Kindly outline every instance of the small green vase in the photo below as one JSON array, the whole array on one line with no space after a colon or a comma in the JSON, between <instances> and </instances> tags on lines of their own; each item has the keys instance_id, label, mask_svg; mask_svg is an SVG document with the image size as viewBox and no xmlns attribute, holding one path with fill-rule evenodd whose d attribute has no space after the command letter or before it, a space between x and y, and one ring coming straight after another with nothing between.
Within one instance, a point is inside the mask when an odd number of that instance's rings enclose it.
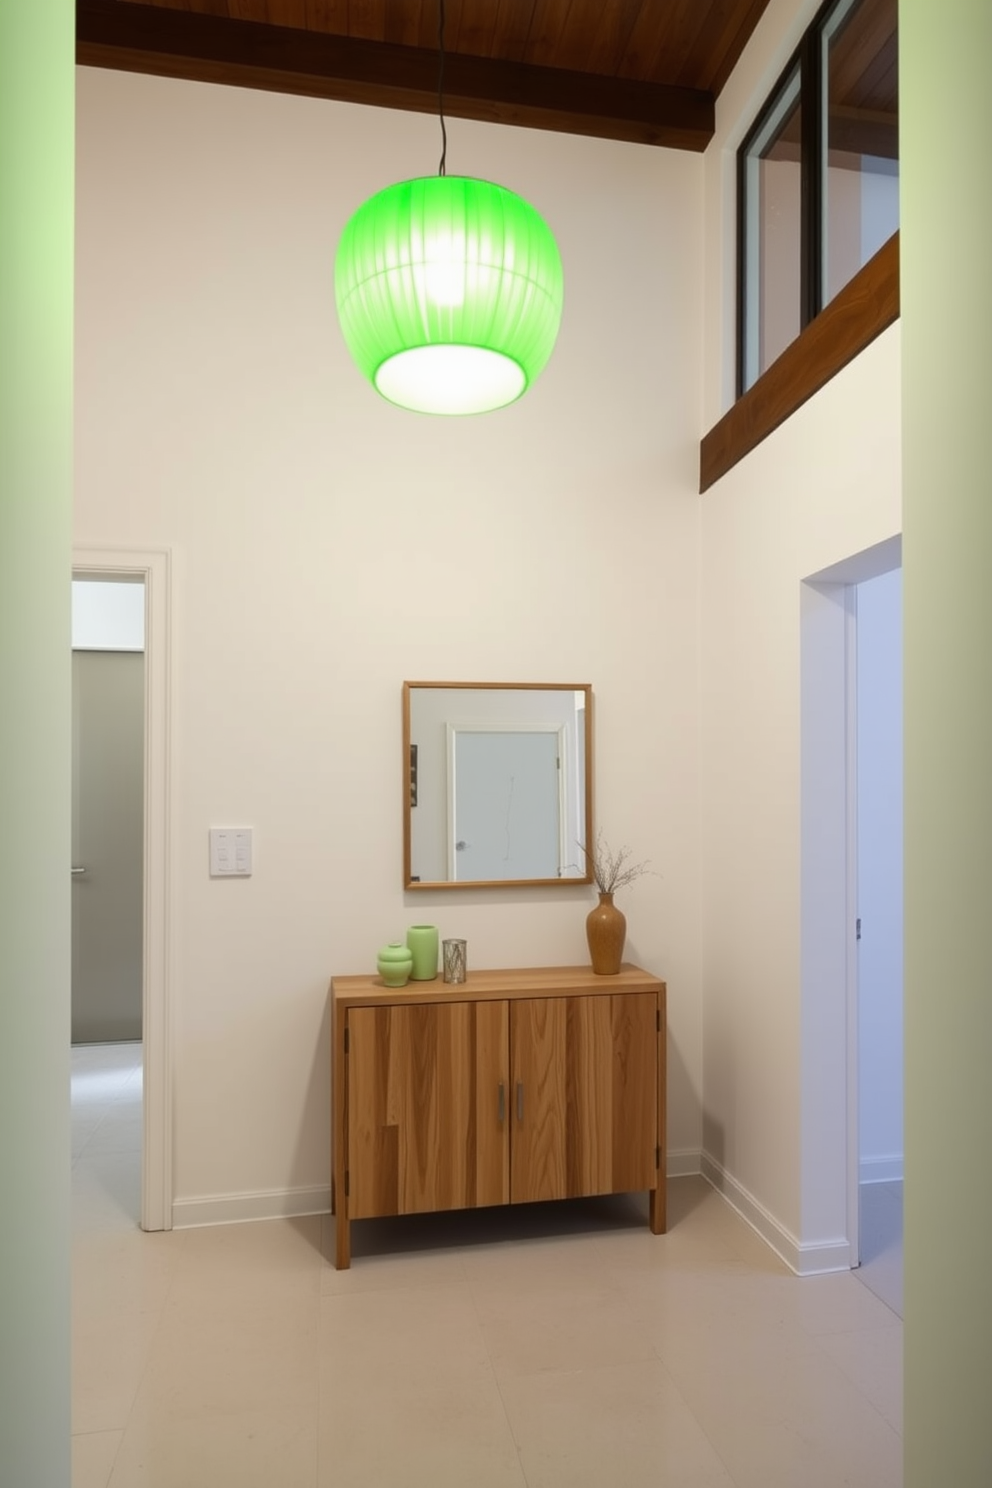
<instances>
[{"instance_id":1,"label":"small green vase","mask_svg":"<svg viewBox=\"0 0 992 1488\"><path fill-rule=\"evenodd\" d=\"M402 987L408 982L413 964L413 957L409 947L400 943L390 943L380 950L377 957L377 970L384 984L391 987Z\"/></svg>"},{"instance_id":2,"label":"small green vase","mask_svg":"<svg viewBox=\"0 0 992 1488\"><path fill-rule=\"evenodd\" d=\"M413 963L410 975L412 980L435 980L438 974L439 939L437 926L417 925L408 928L406 940L413 957Z\"/></svg>"}]
</instances>

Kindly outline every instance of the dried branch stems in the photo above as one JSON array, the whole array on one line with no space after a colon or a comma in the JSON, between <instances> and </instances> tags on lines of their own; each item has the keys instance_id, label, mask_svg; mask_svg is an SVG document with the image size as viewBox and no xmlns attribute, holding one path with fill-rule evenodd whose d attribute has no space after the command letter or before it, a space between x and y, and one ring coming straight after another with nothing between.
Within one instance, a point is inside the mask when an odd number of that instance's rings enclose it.
<instances>
[{"instance_id":1,"label":"dried branch stems","mask_svg":"<svg viewBox=\"0 0 992 1488\"><path fill-rule=\"evenodd\" d=\"M597 835L594 848L590 850L583 842L578 844L585 857L599 891L606 894L613 894L643 875L652 871L648 865L650 860L634 863L630 862L631 850L626 844L616 851L611 850L600 831Z\"/></svg>"}]
</instances>

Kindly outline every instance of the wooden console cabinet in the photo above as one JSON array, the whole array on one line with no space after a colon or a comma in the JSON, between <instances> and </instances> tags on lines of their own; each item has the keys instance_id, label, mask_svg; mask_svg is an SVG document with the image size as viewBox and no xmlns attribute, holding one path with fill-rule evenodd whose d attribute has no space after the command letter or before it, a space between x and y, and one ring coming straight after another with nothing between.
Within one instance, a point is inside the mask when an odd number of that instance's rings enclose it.
<instances>
[{"instance_id":1,"label":"wooden console cabinet","mask_svg":"<svg viewBox=\"0 0 992 1488\"><path fill-rule=\"evenodd\" d=\"M654 1234L665 1230L665 982L628 964L616 976L600 977L584 966L471 972L465 984L451 986L438 979L389 989L375 976L338 976L332 979L332 1198L336 1221L335 1266L350 1266L350 1224L353 1219L643 1190L649 1191L649 1220Z\"/></svg>"}]
</instances>

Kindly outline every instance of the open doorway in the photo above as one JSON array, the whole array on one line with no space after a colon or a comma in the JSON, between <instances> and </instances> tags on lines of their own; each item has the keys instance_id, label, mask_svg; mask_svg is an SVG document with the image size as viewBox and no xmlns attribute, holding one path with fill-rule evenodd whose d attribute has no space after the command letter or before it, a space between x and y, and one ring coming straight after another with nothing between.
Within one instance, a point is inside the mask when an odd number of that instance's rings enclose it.
<instances>
[{"instance_id":1,"label":"open doorway","mask_svg":"<svg viewBox=\"0 0 992 1488\"><path fill-rule=\"evenodd\" d=\"M141 1218L143 949L144 809L144 579L126 576L112 582L89 576L72 580L71 1069L73 1204L92 1214L107 1206L138 1224Z\"/></svg>"},{"instance_id":2,"label":"open doorway","mask_svg":"<svg viewBox=\"0 0 992 1488\"><path fill-rule=\"evenodd\" d=\"M73 1046L142 1042L144 822L144 585L141 579L104 580L78 577L73 580L72 627L72 955L71 1035Z\"/></svg>"},{"instance_id":3,"label":"open doorway","mask_svg":"<svg viewBox=\"0 0 992 1488\"><path fill-rule=\"evenodd\" d=\"M71 1065L73 1205L90 1213L106 1205L140 1223L142 1132L141 1072L143 991L144 763L144 583L139 577L113 581L74 577L72 582Z\"/></svg>"},{"instance_id":4,"label":"open doorway","mask_svg":"<svg viewBox=\"0 0 992 1488\"><path fill-rule=\"evenodd\" d=\"M900 570L902 541L897 537L809 577L801 586L801 896L802 1252L808 1271L858 1266L861 1259L862 1179L885 1177L901 1158L901 1087L891 1075L901 1064L901 696L897 686L900 660L893 652L892 624L901 631L901 607L892 601L892 585L864 591L865 652L862 661L865 712L859 737L859 588ZM873 950L865 972L876 980L859 995L859 918ZM881 629L876 611L889 610L886 632ZM898 736L898 770L893 767L893 730ZM892 811L898 810L899 837L893 837ZM862 1035L862 1000L869 1015ZM888 798L880 814L882 780ZM876 956L884 939L889 942L883 958ZM883 698L879 680L884 674L888 685ZM889 902L883 914L880 889Z\"/></svg>"},{"instance_id":5,"label":"open doorway","mask_svg":"<svg viewBox=\"0 0 992 1488\"><path fill-rule=\"evenodd\" d=\"M169 843L170 801L171 597L171 564L169 552L77 549L73 553L73 579L85 585L101 583L140 593L144 634L140 686L142 762L132 768L140 778L140 801L130 811L140 810L140 823L131 823L140 846L140 925L134 935L140 954L140 1007L137 1014L121 1005L127 1001L126 986L134 974L125 970L109 1007L98 1009L92 1029L110 1035L103 1047L118 1044L117 1068L126 1045L136 1048L137 1040L113 1038L113 1029L127 1033L126 1019L136 1018L141 1048L128 1093L141 1092L134 1119L140 1123L140 1225L147 1231L172 1227L171 1095L169 1041L168 1037L171 965L171 897ZM79 873L79 890L94 888L91 875ZM104 678L99 684L94 708L99 711ZM103 698L113 698L119 690L116 680ZM74 866L88 870L88 862L74 860ZM119 1077L107 1074L112 1085Z\"/></svg>"},{"instance_id":6,"label":"open doorway","mask_svg":"<svg viewBox=\"0 0 992 1488\"><path fill-rule=\"evenodd\" d=\"M858 1050L859 1279L902 1316L903 1122L903 805L902 570L897 568L857 584L855 597L857 630L857 885L858 913L857 970Z\"/></svg>"}]
</instances>

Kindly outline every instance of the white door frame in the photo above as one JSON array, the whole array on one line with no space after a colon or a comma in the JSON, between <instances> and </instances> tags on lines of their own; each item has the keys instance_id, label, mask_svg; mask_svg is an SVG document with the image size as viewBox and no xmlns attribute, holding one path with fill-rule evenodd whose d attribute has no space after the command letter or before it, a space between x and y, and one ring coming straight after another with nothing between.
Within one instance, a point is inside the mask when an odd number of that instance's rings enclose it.
<instances>
[{"instance_id":1,"label":"white door frame","mask_svg":"<svg viewBox=\"0 0 992 1488\"><path fill-rule=\"evenodd\" d=\"M72 558L73 575L107 579L142 579L145 593L144 872L142 1025L143 1029L143 1145L140 1225L146 1232L173 1228L171 1036L170 1032L171 978L173 965L171 848L172 666L172 556L170 550L74 546Z\"/></svg>"}]
</instances>

